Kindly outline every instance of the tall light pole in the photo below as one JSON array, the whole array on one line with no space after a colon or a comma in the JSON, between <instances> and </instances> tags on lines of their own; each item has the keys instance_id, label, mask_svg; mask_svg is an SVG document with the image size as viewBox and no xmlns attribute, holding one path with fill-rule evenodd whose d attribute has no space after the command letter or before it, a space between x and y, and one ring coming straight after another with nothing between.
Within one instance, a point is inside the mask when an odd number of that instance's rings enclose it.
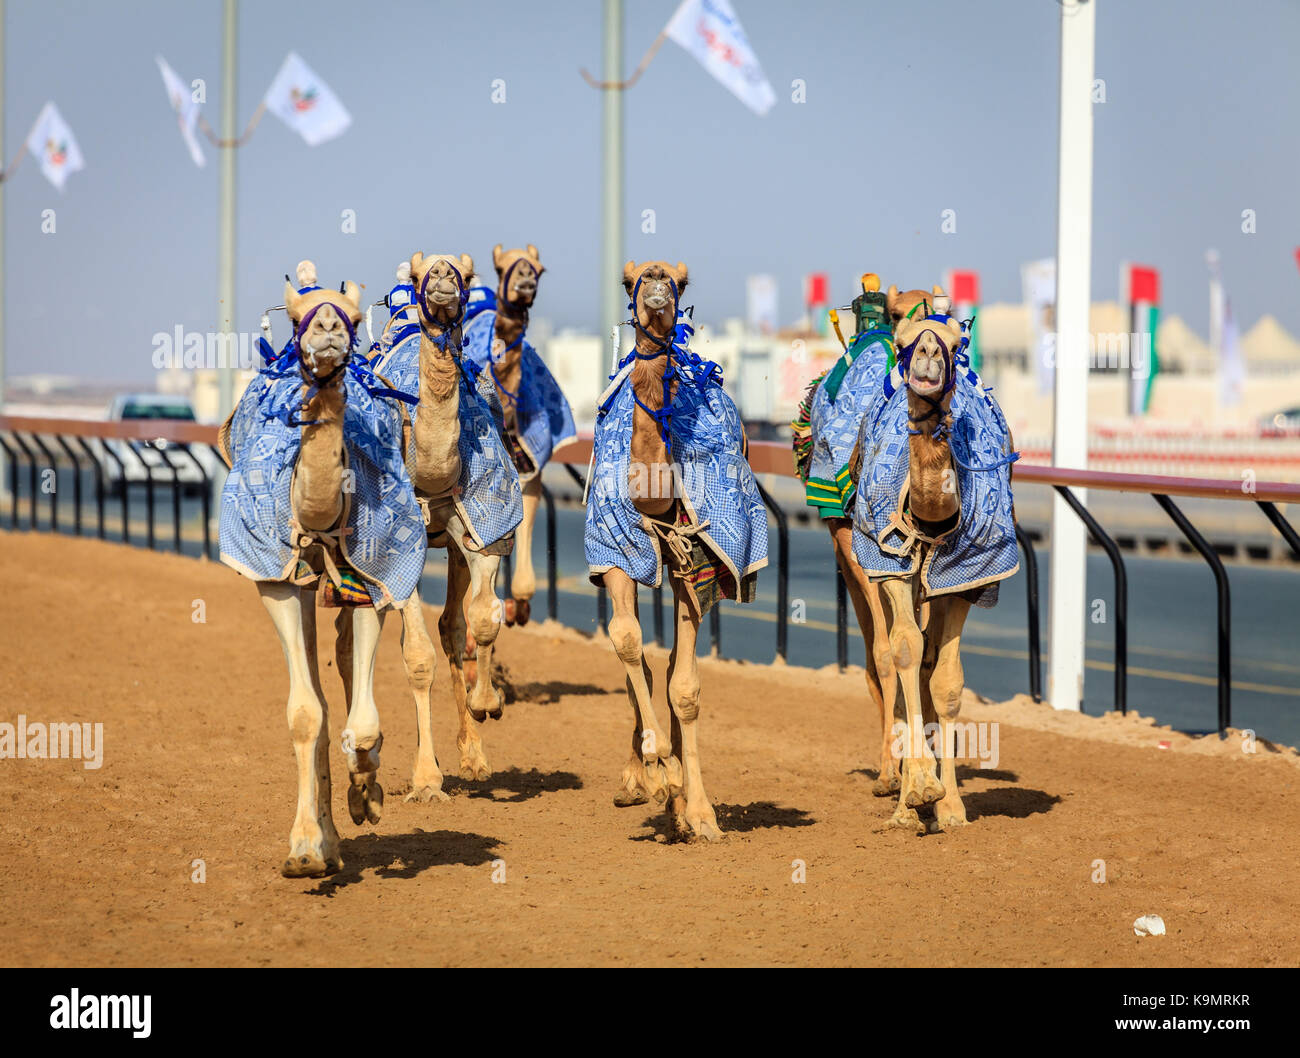
<instances>
[{"instance_id":1,"label":"tall light pole","mask_svg":"<svg viewBox=\"0 0 1300 1058\"><path fill-rule=\"evenodd\" d=\"M1091 94L1094 70L1095 0L1061 0L1060 102L1056 290L1056 321L1053 462L1054 466L1087 469L1087 401L1089 369L1093 108ZM1053 493L1050 564L1050 657L1048 699L1056 709L1082 709L1086 620L1086 528L1062 497ZM1085 490L1075 490L1080 503L1087 503Z\"/></svg>"},{"instance_id":2,"label":"tall light pole","mask_svg":"<svg viewBox=\"0 0 1300 1058\"><path fill-rule=\"evenodd\" d=\"M622 0L604 0L604 46L602 204L602 249L600 258L599 293L601 340L597 361L597 396L604 390L610 368L606 358L608 350L604 343L612 339L619 325L623 303L621 286L623 194L623 100L622 67L623 9Z\"/></svg>"},{"instance_id":3,"label":"tall light pole","mask_svg":"<svg viewBox=\"0 0 1300 1058\"><path fill-rule=\"evenodd\" d=\"M224 0L223 23L223 70L221 127L223 140L230 144L219 148L220 164L220 193L218 251L219 314L217 326L223 337L220 347L224 348L229 359L233 360L236 307L235 303L236 215L236 131L237 83L236 79L238 0ZM218 366L218 418L223 421L233 408L235 362L228 362L224 367Z\"/></svg>"}]
</instances>

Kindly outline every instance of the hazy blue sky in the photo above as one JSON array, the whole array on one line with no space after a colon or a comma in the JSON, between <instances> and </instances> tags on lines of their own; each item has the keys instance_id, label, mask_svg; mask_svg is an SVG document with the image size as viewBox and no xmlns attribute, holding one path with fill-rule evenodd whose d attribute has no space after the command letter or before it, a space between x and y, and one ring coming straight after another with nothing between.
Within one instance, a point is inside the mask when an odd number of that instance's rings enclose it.
<instances>
[{"instance_id":1,"label":"hazy blue sky","mask_svg":"<svg viewBox=\"0 0 1300 1058\"><path fill-rule=\"evenodd\" d=\"M745 275L765 270L779 277L783 320L796 316L802 274L826 269L836 301L848 299L855 275L868 268L903 286L930 285L947 266L979 268L987 301L1020 299L1020 262L1054 253L1059 8L1056 0L925 1L733 0L779 100L766 119L753 115L671 42L627 97L626 256L687 262L699 320L742 314ZM493 244L537 243L546 266L538 311L560 325L596 329L598 274L600 99L576 71L601 64L600 0L346 3L244 0L241 9L239 121L242 126L292 47L335 89L355 119L345 136L313 149L269 115L239 158L238 327L253 331L262 308L279 301L283 275L303 256L318 260L323 280L358 279L373 299L387 288L394 264L413 250L470 252L486 271ZM217 163L193 167L170 113L153 56L160 52L184 79L206 78L209 120L219 126L220 3L214 0L7 0L6 159L15 151L45 100L54 98L78 137L88 165L59 196L28 160L6 188L9 374L49 371L103 378L147 379L153 333L216 327ZM1095 108L1094 299L1115 298L1121 258L1160 266L1166 306L1204 335L1208 317L1204 251L1217 246L1242 329L1269 311L1300 333L1300 275L1292 255L1300 240L1300 99L1295 60L1300 34L1297 0L1097 0L1097 76L1105 79L1107 102ZM675 0L634 0L626 5L625 59L629 70L675 10ZM40 233L41 210L57 208L57 235ZM641 210L657 210L657 234L640 233ZM341 210L356 210L358 233L340 233ZM1256 210L1258 233L1241 234L1242 209ZM506 79L508 103L492 104L492 79ZM942 210L957 210L957 233L940 233ZM791 103L792 79L806 81L807 103Z\"/></svg>"}]
</instances>

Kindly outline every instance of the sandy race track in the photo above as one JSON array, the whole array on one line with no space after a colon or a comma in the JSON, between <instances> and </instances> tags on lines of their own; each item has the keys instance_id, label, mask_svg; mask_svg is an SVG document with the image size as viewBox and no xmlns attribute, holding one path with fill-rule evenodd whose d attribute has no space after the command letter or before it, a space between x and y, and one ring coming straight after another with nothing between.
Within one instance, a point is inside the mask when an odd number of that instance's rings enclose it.
<instances>
[{"instance_id":1,"label":"sandy race track","mask_svg":"<svg viewBox=\"0 0 1300 1058\"><path fill-rule=\"evenodd\" d=\"M6 965L463 965L976 964L1296 965L1300 960L1300 773L1294 753L1186 738L1132 719L1060 716L1023 698L998 707L971 699L963 718L1000 722L998 767L963 772L970 827L921 838L885 828L893 805L869 795L877 744L860 675L702 661L701 743L705 783L729 839L716 846L660 842L647 809L616 809L611 802L632 724L620 667L608 646L555 626L502 630L500 654L517 698L483 733L495 777L479 785L448 776L445 805L403 804L416 738L393 619L386 626L375 685L386 732L381 779L389 793L381 825L356 828L347 816L341 755L342 697L328 639L321 661L331 708L334 815L343 837L344 871L326 880L286 881L278 875L296 800L293 756L283 711L287 682L281 650L251 584L220 565L71 538L1 533L3 721L103 723L103 767L88 771L79 760L0 759L0 936ZM454 720L441 661L433 721L442 768L455 773ZM1168 936L1135 938L1131 923L1145 912L1163 916ZM662 719L664 654L652 655ZM792 882L796 859L806 864L806 881ZM196 599L204 602L206 623L192 621ZM207 879L191 880L201 858Z\"/></svg>"}]
</instances>

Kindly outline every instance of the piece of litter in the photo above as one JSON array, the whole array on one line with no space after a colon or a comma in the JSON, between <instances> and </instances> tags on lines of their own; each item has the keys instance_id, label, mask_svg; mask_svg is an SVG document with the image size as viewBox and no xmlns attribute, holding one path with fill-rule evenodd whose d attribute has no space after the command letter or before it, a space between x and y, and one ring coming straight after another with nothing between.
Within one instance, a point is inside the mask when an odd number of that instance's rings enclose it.
<instances>
[{"instance_id":1,"label":"piece of litter","mask_svg":"<svg viewBox=\"0 0 1300 1058\"><path fill-rule=\"evenodd\" d=\"M1144 936L1149 935L1154 936L1165 935L1166 931L1163 921L1158 915L1144 915L1137 918L1132 925L1136 936Z\"/></svg>"},{"instance_id":2,"label":"piece of litter","mask_svg":"<svg viewBox=\"0 0 1300 1058\"><path fill-rule=\"evenodd\" d=\"M1162 740L1158 742L1158 748L1167 750L1171 748L1171 742L1168 740Z\"/></svg>"}]
</instances>

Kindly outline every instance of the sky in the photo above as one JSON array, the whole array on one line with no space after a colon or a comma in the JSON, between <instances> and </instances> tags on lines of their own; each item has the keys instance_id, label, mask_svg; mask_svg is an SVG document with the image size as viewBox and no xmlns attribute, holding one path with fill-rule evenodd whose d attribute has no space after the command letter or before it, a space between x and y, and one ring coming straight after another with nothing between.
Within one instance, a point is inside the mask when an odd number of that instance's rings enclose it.
<instances>
[{"instance_id":1,"label":"sky","mask_svg":"<svg viewBox=\"0 0 1300 1058\"><path fill-rule=\"evenodd\" d=\"M832 300L844 304L867 269L904 288L941 283L947 267L978 269L985 302L1021 300L1020 263L1055 254L1059 22L1058 0L732 0L778 99L766 118L753 114L670 41L626 98L625 258L686 261L698 321L744 315L746 275L767 272L778 278L782 320L798 317L803 275L829 272ZM240 26L238 123L241 129L291 48L339 95L354 119L344 136L313 149L269 114L238 157L237 328L254 332L262 309L280 303L284 276L304 256L317 261L323 282L361 281L370 301L387 291L395 265L413 251L469 253L489 276L492 245L538 245L545 268L536 312L560 327L597 330L599 286L622 276L600 276L601 99L577 70L601 70L601 0L499 0L349 3L242 0ZM5 185L7 373L147 380L155 333L217 329L218 164L196 169L180 139L154 59L160 53L185 80L205 79L210 123L220 127L220 0L7 0L4 159L11 158L46 99L54 99L77 136L87 164L59 195L29 158ZM1300 197L1300 84L1293 59L1300 40L1300 0L1097 0L1096 76L1104 81L1105 102L1095 104L1093 300L1117 299L1121 259L1161 268L1164 306L1204 336L1208 331L1207 249L1216 247L1241 331L1269 312L1300 334ZM636 0L625 5L624 62L629 72L674 11L677 0ZM342 211L355 210L356 232L343 233ZM45 209L55 209L55 233L41 232ZM956 232L941 231L945 209L956 211ZM506 102L492 102L494 79L505 80ZM1242 232L1242 210L1254 210L1255 233ZM645 209L655 210L655 233L641 232ZM792 101L794 80L804 81L806 101Z\"/></svg>"}]
</instances>

